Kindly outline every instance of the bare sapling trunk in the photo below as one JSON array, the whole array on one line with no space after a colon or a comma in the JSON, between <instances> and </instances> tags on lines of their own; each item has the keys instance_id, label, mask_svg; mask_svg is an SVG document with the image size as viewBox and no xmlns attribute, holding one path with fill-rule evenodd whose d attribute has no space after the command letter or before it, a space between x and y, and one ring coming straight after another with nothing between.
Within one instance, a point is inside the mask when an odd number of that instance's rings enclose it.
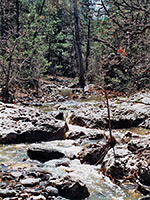
<instances>
[{"instance_id":1,"label":"bare sapling trunk","mask_svg":"<svg viewBox=\"0 0 150 200\"><path fill-rule=\"evenodd\" d=\"M114 137L112 135L111 125L110 112L110 108L109 104L108 95L106 90L104 90L105 94L107 108L108 118L108 125L109 129L110 143L110 147L113 148L114 158L116 163L116 160L115 151L114 147L116 143L116 141Z\"/></svg>"}]
</instances>

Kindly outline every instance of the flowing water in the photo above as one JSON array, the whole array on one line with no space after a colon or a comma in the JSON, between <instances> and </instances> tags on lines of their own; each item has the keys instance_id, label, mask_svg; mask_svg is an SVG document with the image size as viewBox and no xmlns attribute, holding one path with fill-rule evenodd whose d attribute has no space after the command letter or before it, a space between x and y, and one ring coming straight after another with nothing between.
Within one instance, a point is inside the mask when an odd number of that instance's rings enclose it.
<instances>
[{"instance_id":1,"label":"flowing water","mask_svg":"<svg viewBox=\"0 0 150 200\"><path fill-rule=\"evenodd\" d=\"M73 177L78 178L86 184L89 190L90 195L86 200L138 200L142 195L136 190L136 186L133 184L128 182L123 184L119 186L113 183L108 177L104 177L100 170L100 165L94 166L96 165L80 164L79 160L75 159L70 161L71 160L65 158L65 162L69 162L69 167L61 166L56 168L55 164L61 160L52 160L45 163L41 163L37 161L30 160L27 155L27 149L31 144L18 144L16 145L0 145L0 156L1 170L9 168L15 169L22 168L27 171L34 170L43 171L52 173L55 177L60 176L69 175ZM66 152L71 153L71 152L76 153L86 144L84 143L80 146L74 146L72 140L65 140L63 141L51 141L50 144L52 146ZM63 106L67 106L67 110L61 110L66 113L71 109L75 109L86 105L81 102L72 101L70 102L65 102ZM128 130L113 130L113 135L119 139L123 133ZM50 112L55 109L53 104L49 105L43 106L43 110ZM129 129L133 132L143 135L146 131L142 129L133 128L135 129ZM72 128L78 129L82 127L75 126L70 126L71 130ZM95 103L95 102L88 102L88 104ZM107 135L107 130L106 133Z\"/></svg>"}]
</instances>

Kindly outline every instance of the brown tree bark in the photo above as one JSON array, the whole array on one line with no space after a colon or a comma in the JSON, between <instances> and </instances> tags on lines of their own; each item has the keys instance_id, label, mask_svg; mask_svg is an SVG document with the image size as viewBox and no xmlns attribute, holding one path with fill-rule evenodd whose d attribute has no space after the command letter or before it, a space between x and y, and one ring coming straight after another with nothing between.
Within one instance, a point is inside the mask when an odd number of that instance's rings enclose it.
<instances>
[{"instance_id":1,"label":"brown tree bark","mask_svg":"<svg viewBox=\"0 0 150 200\"><path fill-rule=\"evenodd\" d=\"M0 5L0 10L1 14L0 12L1 16L1 37L3 37L4 33L4 13L3 6L3 2L1 0Z\"/></svg>"},{"instance_id":2,"label":"brown tree bark","mask_svg":"<svg viewBox=\"0 0 150 200\"><path fill-rule=\"evenodd\" d=\"M91 28L91 20L89 17L88 24L88 30L87 43L86 57L86 71L88 71L89 60L90 52L90 42Z\"/></svg>"},{"instance_id":3,"label":"brown tree bark","mask_svg":"<svg viewBox=\"0 0 150 200\"><path fill-rule=\"evenodd\" d=\"M16 25L17 23L16 29L17 35L18 35L20 27L19 16L19 0L16 0Z\"/></svg>"},{"instance_id":4,"label":"brown tree bark","mask_svg":"<svg viewBox=\"0 0 150 200\"><path fill-rule=\"evenodd\" d=\"M77 50L78 59L79 71L79 82L80 86L84 89L85 84L84 71L83 60L82 55L81 44L80 37L79 22L78 11L77 4L77 0L73 0L74 16L75 33L75 38Z\"/></svg>"}]
</instances>

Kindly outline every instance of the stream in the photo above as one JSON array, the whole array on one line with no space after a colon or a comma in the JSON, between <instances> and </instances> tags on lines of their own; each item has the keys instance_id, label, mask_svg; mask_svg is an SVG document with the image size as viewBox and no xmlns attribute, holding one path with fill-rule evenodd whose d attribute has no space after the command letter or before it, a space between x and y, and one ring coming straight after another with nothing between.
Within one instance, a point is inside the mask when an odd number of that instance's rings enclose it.
<instances>
[{"instance_id":1,"label":"stream","mask_svg":"<svg viewBox=\"0 0 150 200\"><path fill-rule=\"evenodd\" d=\"M31 144L17 144L15 145L0 145L0 159L1 165L0 170L2 171L8 167L14 169L22 168L27 171L38 170L36 171L49 172L56 176L62 176L69 175L73 177L78 178L87 185L90 195L86 200L138 200L142 195L136 189L136 185L129 182L124 183L120 185L114 184L108 177L104 177L100 170L100 165L94 166L96 165L81 164L78 159L71 160L64 158L66 162L69 162L69 166L62 166L56 167L55 164L61 160L53 160L43 163L38 162L40 161L30 160L27 154L27 149ZM44 105L43 105L42 109L47 112L51 113L59 109L59 110L63 112L66 118L66 122L68 119L68 111L81 107L87 106L90 104L98 104L99 102L95 100L90 101L86 102L82 101L76 101L70 100L72 101L66 101L57 105L53 103L54 102ZM51 141L50 144L54 147L58 148L63 151L77 153L83 146L87 144L85 140L80 146L73 146L74 140L62 140L60 141ZM145 130L140 128L134 128L130 129L114 130L113 129L112 134L118 141L124 133L129 130L140 135L144 135ZM69 129L72 130L85 129L85 128L73 125L69 125ZM108 135L108 131L106 129L105 134ZM95 141L90 140L90 143L95 142Z\"/></svg>"}]
</instances>

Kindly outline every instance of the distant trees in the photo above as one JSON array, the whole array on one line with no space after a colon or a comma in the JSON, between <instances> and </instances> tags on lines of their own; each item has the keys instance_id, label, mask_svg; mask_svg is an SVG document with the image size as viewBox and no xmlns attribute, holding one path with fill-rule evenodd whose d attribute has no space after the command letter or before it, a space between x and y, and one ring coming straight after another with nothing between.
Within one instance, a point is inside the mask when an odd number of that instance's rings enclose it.
<instances>
[{"instance_id":1,"label":"distant trees","mask_svg":"<svg viewBox=\"0 0 150 200\"><path fill-rule=\"evenodd\" d=\"M0 67L1 75L0 83L2 90L2 97L3 101L7 102L12 100L12 95L20 85L20 88L25 87L29 87L34 84L34 80L38 78L43 69L46 62L43 56L42 48L43 48L41 40L42 36L34 37L34 33L40 28L41 24L41 19L36 15L30 11L31 7L26 7L30 13L30 15L23 15L19 10L24 6L17 0L15 1L1 1L1 24L2 30L1 28L0 59ZM25 20L26 24L23 23Z\"/></svg>"},{"instance_id":2,"label":"distant trees","mask_svg":"<svg viewBox=\"0 0 150 200\"><path fill-rule=\"evenodd\" d=\"M97 81L101 84L110 84L112 89L123 90L134 87L139 88L149 85L150 67L150 2L147 0L82 0L78 1L60 0L55 1L51 0L1 0L0 3L0 86L2 90L3 101L9 101L10 93L14 93L17 88L38 88L38 81L40 77L46 74L55 74L75 77L79 76L80 85L84 88L85 80L93 81ZM14 87L11 85L17 85Z\"/></svg>"},{"instance_id":3,"label":"distant trees","mask_svg":"<svg viewBox=\"0 0 150 200\"><path fill-rule=\"evenodd\" d=\"M101 21L103 33L98 34L97 41L101 42L107 50L107 52L102 60L102 65L108 69L109 67L112 68L111 65L115 66L114 77L112 78L109 74L110 82L114 82L113 86L117 86L118 90L122 84L122 88L127 87L127 88L135 86L141 87L149 82L148 78L150 74L150 40L149 36L150 30L150 2L146 0L141 1L139 0L121 0L117 1L113 0L108 1L101 0L98 16L99 20ZM108 52L115 53L115 56L110 59Z\"/></svg>"}]
</instances>

